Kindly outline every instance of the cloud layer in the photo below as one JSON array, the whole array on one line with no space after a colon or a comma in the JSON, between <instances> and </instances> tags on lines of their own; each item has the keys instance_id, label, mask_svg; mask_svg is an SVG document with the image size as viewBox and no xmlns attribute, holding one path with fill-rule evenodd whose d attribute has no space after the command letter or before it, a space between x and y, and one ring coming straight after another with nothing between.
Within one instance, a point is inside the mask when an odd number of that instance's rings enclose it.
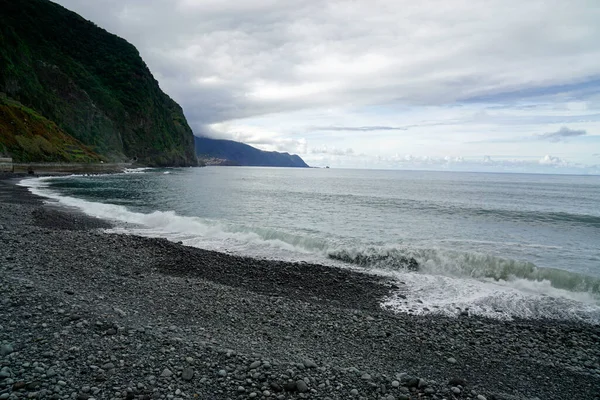
<instances>
[{"instance_id":1,"label":"cloud layer","mask_svg":"<svg viewBox=\"0 0 600 400\"><path fill-rule=\"evenodd\" d=\"M567 2L560 0L490 0L482 3L457 0L408 1L366 0L298 1L276 0L57 0L61 4L134 43L165 90L181 104L195 133L242 140L261 147L311 153L311 148L353 148L357 151L387 157L407 146L410 152L442 156L440 152L483 156L496 150L465 144L480 140L538 135L550 144L567 137L580 140L600 134L600 51L600 3L581 0ZM566 156L581 159L593 157L582 149L574 149ZM540 157L556 148L531 148L527 152Z\"/></svg>"}]
</instances>

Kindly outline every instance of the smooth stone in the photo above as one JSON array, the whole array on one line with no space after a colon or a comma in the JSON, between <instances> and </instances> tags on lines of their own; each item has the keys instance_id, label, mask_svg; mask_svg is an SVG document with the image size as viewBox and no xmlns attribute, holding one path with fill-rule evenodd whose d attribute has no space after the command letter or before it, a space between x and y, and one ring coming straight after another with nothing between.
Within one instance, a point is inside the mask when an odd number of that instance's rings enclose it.
<instances>
[{"instance_id":1,"label":"smooth stone","mask_svg":"<svg viewBox=\"0 0 600 400\"><path fill-rule=\"evenodd\" d=\"M0 347L0 356L5 356L10 354L14 352L14 347L10 344L5 344L1 346Z\"/></svg>"},{"instance_id":2,"label":"smooth stone","mask_svg":"<svg viewBox=\"0 0 600 400\"><path fill-rule=\"evenodd\" d=\"M261 361L256 361L252 363L251 363L249 367L251 369L255 369L261 366Z\"/></svg>"},{"instance_id":3,"label":"smooth stone","mask_svg":"<svg viewBox=\"0 0 600 400\"><path fill-rule=\"evenodd\" d=\"M451 387L451 391L455 394L457 395L461 393L461 390L457 387Z\"/></svg>"},{"instance_id":4,"label":"smooth stone","mask_svg":"<svg viewBox=\"0 0 600 400\"><path fill-rule=\"evenodd\" d=\"M396 380L393 380L395 381L391 381L393 382L391 383L394 388L396 388L400 386L400 382Z\"/></svg>"},{"instance_id":5,"label":"smooth stone","mask_svg":"<svg viewBox=\"0 0 600 400\"><path fill-rule=\"evenodd\" d=\"M350 392L351 395L354 396L358 396L359 392L357 389L352 389Z\"/></svg>"},{"instance_id":6,"label":"smooth stone","mask_svg":"<svg viewBox=\"0 0 600 400\"><path fill-rule=\"evenodd\" d=\"M162 371L161 376L162 377L171 377L173 373L167 368L166 368Z\"/></svg>"},{"instance_id":7,"label":"smooth stone","mask_svg":"<svg viewBox=\"0 0 600 400\"><path fill-rule=\"evenodd\" d=\"M297 380L296 383L296 387L298 392L303 393L305 393L309 391L309 390L308 386L304 380Z\"/></svg>"},{"instance_id":8,"label":"smooth stone","mask_svg":"<svg viewBox=\"0 0 600 400\"><path fill-rule=\"evenodd\" d=\"M182 379L188 381L192 380L192 379L194 375L194 371L192 368L188 367L187 367L183 369L182 374Z\"/></svg>"},{"instance_id":9,"label":"smooth stone","mask_svg":"<svg viewBox=\"0 0 600 400\"><path fill-rule=\"evenodd\" d=\"M456 364L457 362L457 360L455 358L451 357L447 359L447 363L448 362L452 364Z\"/></svg>"},{"instance_id":10,"label":"smooth stone","mask_svg":"<svg viewBox=\"0 0 600 400\"><path fill-rule=\"evenodd\" d=\"M313 361L308 359L304 359L306 360L303 360L303 365L307 368L317 368L317 364Z\"/></svg>"},{"instance_id":11,"label":"smooth stone","mask_svg":"<svg viewBox=\"0 0 600 400\"><path fill-rule=\"evenodd\" d=\"M477 400L487 400L486 397L480 394L480 395L477 396Z\"/></svg>"}]
</instances>

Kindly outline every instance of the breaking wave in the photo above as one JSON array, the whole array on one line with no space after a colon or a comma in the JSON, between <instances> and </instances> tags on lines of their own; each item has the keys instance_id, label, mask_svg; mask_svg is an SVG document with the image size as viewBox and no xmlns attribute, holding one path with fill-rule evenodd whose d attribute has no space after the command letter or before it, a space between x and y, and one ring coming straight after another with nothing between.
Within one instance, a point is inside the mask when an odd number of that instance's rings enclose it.
<instances>
[{"instance_id":1,"label":"breaking wave","mask_svg":"<svg viewBox=\"0 0 600 400\"><path fill-rule=\"evenodd\" d=\"M600 279L564 270L548 268L541 268L530 262L502 258L484 254L460 252L438 249L424 249L412 248L408 249L368 247L364 249L347 249L331 251L327 254L330 258L358 265L367 268L383 270L415 270L424 274L483 279L491 279L497 281L513 281L519 279L541 282L548 281L552 287L575 292L586 292L597 296L600 300ZM414 260L419 266L412 266Z\"/></svg>"}]
</instances>

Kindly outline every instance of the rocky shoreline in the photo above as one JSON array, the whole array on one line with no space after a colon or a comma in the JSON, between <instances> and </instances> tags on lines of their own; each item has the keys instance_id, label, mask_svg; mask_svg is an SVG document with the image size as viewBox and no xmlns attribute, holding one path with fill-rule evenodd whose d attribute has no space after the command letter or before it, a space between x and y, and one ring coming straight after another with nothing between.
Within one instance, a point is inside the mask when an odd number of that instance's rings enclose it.
<instances>
[{"instance_id":1,"label":"rocky shoreline","mask_svg":"<svg viewBox=\"0 0 600 400\"><path fill-rule=\"evenodd\" d=\"M0 400L29 398L50 399L388 399L600 399L600 327L580 323L526 320L507 322L466 316L455 318L394 314L379 307L380 300L389 294L393 284L375 276L311 264L264 261L190 248L164 240L103 233L108 223L45 203L8 179L0 180Z\"/></svg>"}]
</instances>

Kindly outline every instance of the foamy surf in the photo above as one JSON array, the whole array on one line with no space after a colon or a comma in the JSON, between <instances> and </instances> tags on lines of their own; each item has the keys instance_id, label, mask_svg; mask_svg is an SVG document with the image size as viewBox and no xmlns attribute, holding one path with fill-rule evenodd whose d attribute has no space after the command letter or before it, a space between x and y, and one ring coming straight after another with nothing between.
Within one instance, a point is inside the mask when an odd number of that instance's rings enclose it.
<instances>
[{"instance_id":1,"label":"foamy surf","mask_svg":"<svg viewBox=\"0 0 600 400\"><path fill-rule=\"evenodd\" d=\"M173 211L135 212L124 206L91 201L71 196L64 196L49 187L50 178L26 179L20 183L34 194L51 199L62 205L80 210L88 215L116 222L117 226L112 232L154 237L163 237L189 246L260 258L313 262L327 265L355 268L390 277L406 283L400 290L383 301L382 306L393 311L419 314L434 313L448 315L457 315L467 309L470 314L502 319L523 318L575 319L595 324L600 323L600 279L586 276L564 270L540 268L531 263L474 253L458 252L432 248L360 246L344 247L325 238L291 233L265 227L241 225L217 220L179 215ZM403 262L407 257L416 259L419 267L417 272L408 272ZM144 169L133 173L145 173Z\"/></svg>"}]
</instances>

